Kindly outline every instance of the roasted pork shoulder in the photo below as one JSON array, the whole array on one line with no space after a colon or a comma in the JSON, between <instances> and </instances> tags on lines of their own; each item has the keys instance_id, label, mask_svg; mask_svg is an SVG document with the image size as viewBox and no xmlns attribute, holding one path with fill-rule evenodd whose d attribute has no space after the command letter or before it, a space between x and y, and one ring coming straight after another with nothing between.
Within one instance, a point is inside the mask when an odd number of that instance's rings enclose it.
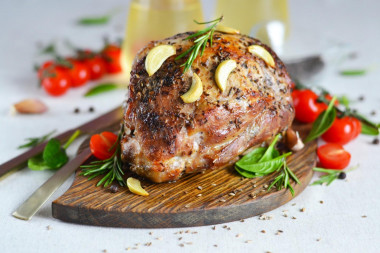
<instances>
[{"instance_id":1,"label":"roasted pork shoulder","mask_svg":"<svg viewBox=\"0 0 380 253\"><path fill-rule=\"evenodd\" d=\"M155 182L161 182L177 180L185 173L191 173L203 170L221 168L235 162L243 152L252 147L271 140L277 133L286 131L294 120L294 110L291 95L291 80L282 62L270 48L259 41L244 35L214 32L212 47L206 47L203 56L198 56L190 70L184 73L181 65L186 59L175 60L176 56L193 46L193 40L183 40L193 33L187 32L163 40L151 42L139 51L133 63L125 108L124 123L124 135L121 143L123 163L132 171ZM159 45L173 45L177 54L169 57L153 75L149 76L145 67L145 60L150 50ZM230 59L236 61L236 67L229 75L226 89L222 92L215 82L215 71L221 62ZM194 72L202 80L203 92L200 98L192 103L184 103L180 96L188 91L192 83ZM266 49L274 59L274 66L270 66L265 60L247 51L250 45L259 45Z\"/></svg>"}]
</instances>

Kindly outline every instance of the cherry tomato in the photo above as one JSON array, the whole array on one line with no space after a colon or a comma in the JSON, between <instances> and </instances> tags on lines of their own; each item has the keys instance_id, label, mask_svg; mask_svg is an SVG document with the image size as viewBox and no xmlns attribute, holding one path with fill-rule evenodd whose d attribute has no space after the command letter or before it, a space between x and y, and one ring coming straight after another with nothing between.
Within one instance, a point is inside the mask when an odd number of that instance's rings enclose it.
<instances>
[{"instance_id":1,"label":"cherry tomato","mask_svg":"<svg viewBox=\"0 0 380 253\"><path fill-rule=\"evenodd\" d=\"M346 116L340 119L341 118L336 118L333 123L331 127L322 135L323 140L327 142L340 144L342 145L346 144L350 141L357 137L361 130L361 125L360 121L355 118Z\"/></svg>"},{"instance_id":2,"label":"cherry tomato","mask_svg":"<svg viewBox=\"0 0 380 253\"><path fill-rule=\"evenodd\" d=\"M323 103L319 103L316 101L318 97L313 91L306 89L304 90L296 90L292 92L293 101L294 103L295 113L295 117L298 121L306 123L310 123L314 122L321 112L322 113L327 107L327 105Z\"/></svg>"},{"instance_id":3,"label":"cherry tomato","mask_svg":"<svg viewBox=\"0 0 380 253\"><path fill-rule=\"evenodd\" d=\"M90 75L90 79L93 80L97 80L103 77L107 70L106 69L106 64L104 59L99 56L93 56L95 57L88 58L84 60L83 61L84 64L86 64L88 69L89 69Z\"/></svg>"},{"instance_id":4,"label":"cherry tomato","mask_svg":"<svg viewBox=\"0 0 380 253\"><path fill-rule=\"evenodd\" d=\"M52 61L46 61L46 62L42 64L39 68L37 74L40 81L43 77L43 74L45 70L52 69L54 68L54 62Z\"/></svg>"},{"instance_id":5,"label":"cherry tomato","mask_svg":"<svg viewBox=\"0 0 380 253\"><path fill-rule=\"evenodd\" d=\"M43 75L41 83L42 87L44 88L47 93L53 96L58 96L62 95L67 92L71 85L71 80L70 76L66 70L60 67L55 67L52 69L50 69Z\"/></svg>"},{"instance_id":6,"label":"cherry tomato","mask_svg":"<svg viewBox=\"0 0 380 253\"><path fill-rule=\"evenodd\" d=\"M122 71L121 62L121 50L118 46L110 44L111 45L107 45L102 51L102 55L104 59L105 59L107 72L113 74L118 73Z\"/></svg>"},{"instance_id":7,"label":"cherry tomato","mask_svg":"<svg viewBox=\"0 0 380 253\"><path fill-rule=\"evenodd\" d=\"M83 85L89 81L90 79L90 73L88 68L87 65L81 62L71 58L65 59L72 64L72 68L68 68L68 72L71 78L72 83L72 87L78 87Z\"/></svg>"},{"instance_id":8,"label":"cherry tomato","mask_svg":"<svg viewBox=\"0 0 380 253\"><path fill-rule=\"evenodd\" d=\"M99 134L96 134L91 137L90 142L90 148L93 155L97 158L101 160L104 160L110 158L114 154L116 146L114 147L113 147L116 142L118 137L114 133L105 131Z\"/></svg>"},{"instance_id":9,"label":"cherry tomato","mask_svg":"<svg viewBox=\"0 0 380 253\"><path fill-rule=\"evenodd\" d=\"M329 143L318 147L317 152L318 157L320 162L320 166L324 168L332 169L341 170L347 167L350 161L351 156L350 153L345 150L344 149L342 145L334 143Z\"/></svg>"}]
</instances>

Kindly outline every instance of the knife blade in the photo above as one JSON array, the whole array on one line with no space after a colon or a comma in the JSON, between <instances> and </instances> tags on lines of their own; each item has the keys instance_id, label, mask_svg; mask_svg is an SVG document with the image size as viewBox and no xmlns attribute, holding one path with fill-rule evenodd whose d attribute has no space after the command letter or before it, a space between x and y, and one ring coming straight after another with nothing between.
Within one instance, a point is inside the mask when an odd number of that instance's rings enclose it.
<instances>
[{"instance_id":1,"label":"knife blade","mask_svg":"<svg viewBox=\"0 0 380 253\"><path fill-rule=\"evenodd\" d=\"M88 148L83 151L75 158L60 169L42 185L14 212L11 214L16 218L24 220L30 220L33 216L50 197L68 178L71 174L91 156L90 148Z\"/></svg>"},{"instance_id":2,"label":"knife blade","mask_svg":"<svg viewBox=\"0 0 380 253\"><path fill-rule=\"evenodd\" d=\"M58 139L61 143L67 141L72 134L77 130L81 130L81 135L86 134L90 134L96 132L100 130L108 127L114 124L122 119L122 107L118 107L102 115L95 119L83 124L77 128L71 129L52 138ZM47 142L44 142L29 150L4 163L0 165L0 177L12 170L21 169L27 166L27 161L28 159L37 155L42 152Z\"/></svg>"}]
</instances>

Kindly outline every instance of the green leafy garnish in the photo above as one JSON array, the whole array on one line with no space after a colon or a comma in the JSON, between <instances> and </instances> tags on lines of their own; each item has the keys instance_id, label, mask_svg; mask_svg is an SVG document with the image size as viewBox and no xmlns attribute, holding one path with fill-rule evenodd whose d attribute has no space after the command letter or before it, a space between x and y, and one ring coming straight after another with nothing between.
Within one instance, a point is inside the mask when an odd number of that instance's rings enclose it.
<instances>
[{"instance_id":1,"label":"green leafy garnish","mask_svg":"<svg viewBox=\"0 0 380 253\"><path fill-rule=\"evenodd\" d=\"M188 55L189 55L185 63L184 63L180 66L184 66L184 72L185 72L190 69L194 61L197 57L200 52L200 56L202 56L207 45L209 42L209 46L212 47L213 34L214 34L217 24L222 21L223 17L223 16L220 17L214 20L206 22L198 22L194 20L195 23L200 24L212 24L206 28L195 33L185 38L185 40L189 40L196 37L199 37L194 40L194 45L184 52L179 55L174 59L178 60Z\"/></svg>"},{"instance_id":2,"label":"green leafy garnish","mask_svg":"<svg viewBox=\"0 0 380 253\"><path fill-rule=\"evenodd\" d=\"M110 20L112 16L113 15L104 15L102 16L85 17L78 20L78 24L81 25L103 25L107 24Z\"/></svg>"},{"instance_id":3,"label":"green leafy garnish","mask_svg":"<svg viewBox=\"0 0 380 253\"><path fill-rule=\"evenodd\" d=\"M55 45L56 44L53 43L49 44L41 49L39 53L40 54L47 54L56 55L56 50Z\"/></svg>"},{"instance_id":4,"label":"green leafy garnish","mask_svg":"<svg viewBox=\"0 0 380 253\"><path fill-rule=\"evenodd\" d=\"M353 114L351 115L361 121L362 128L361 133L363 134L375 136L379 135L379 132L380 124L377 124L371 121L364 116L358 113L352 112L349 113Z\"/></svg>"},{"instance_id":5,"label":"green leafy garnish","mask_svg":"<svg viewBox=\"0 0 380 253\"><path fill-rule=\"evenodd\" d=\"M56 130L53 130L53 131L41 137L34 137L28 138L25 140L29 142L19 146L18 149L27 148L29 148L34 147L50 138L50 136L56 132Z\"/></svg>"},{"instance_id":6,"label":"green leafy garnish","mask_svg":"<svg viewBox=\"0 0 380 253\"><path fill-rule=\"evenodd\" d=\"M55 170L60 168L67 163L68 159L66 152L66 150L73 141L80 135L80 131L78 130L73 133L73 134L65 144L62 148L60 142L56 139L50 139L46 145L42 153L36 156L29 159L28 162L28 167L32 170L44 170L48 169Z\"/></svg>"},{"instance_id":7,"label":"green leafy garnish","mask_svg":"<svg viewBox=\"0 0 380 253\"><path fill-rule=\"evenodd\" d=\"M339 97L338 98L339 103L345 106L345 107L349 107L350 101L347 96L343 95Z\"/></svg>"},{"instance_id":8,"label":"green leafy garnish","mask_svg":"<svg viewBox=\"0 0 380 253\"><path fill-rule=\"evenodd\" d=\"M294 190L290 183L289 179L291 178L298 184L300 184L300 182L296 175L290 170L286 163L286 161L284 161L283 166L281 172L274 180L270 185L268 188L268 192L273 186L276 186L276 189L279 190L284 189L282 188L288 189L291 193L293 197L294 195Z\"/></svg>"},{"instance_id":9,"label":"green leafy garnish","mask_svg":"<svg viewBox=\"0 0 380 253\"><path fill-rule=\"evenodd\" d=\"M105 83L96 86L87 91L85 95L83 96L87 97L94 96L103 93L111 91L116 89L123 88L121 87L123 86L112 83Z\"/></svg>"},{"instance_id":10,"label":"green leafy garnish","mask_svg":"<svg viewBox=\"0 0 380 253\"><path fill-rule=\"evenodd\" d=\"M80 175L87 176L89 181L90 180L100 175L104 175L102 179L98 182L96 186L104 185L106 187L111 184L115 180L122 186L126 185L125 181L123 177L124 173L122 169L121 152L120 144L121 138L123 131L123 125L119 132L117 140L114 145L110 149L110 150L114 149L116 145L116 148L114 153L110 158L105 160L94 161L87 165L83 165L79 167L83 169Z\"/></svg>"},{"instance_id":11,"label":"green leafy garnish","mask_svg":"<svg viewBox=\"0 0 380 253\"><path fill-rule=\"evenodd\" d=\"M363 75L367 73L367 70L365 69L354 69L350 70L346 70L340 71L340 74L344 76L356 76Z\"/></svg>"},{"instance_id":12,"label":"green leafy garnish","mask_svg":"<svg viewBox=\"0 0 380 253\"><path fill-rule=\"evenodd\" d=\"M308 142L317 138L320 136L330 128L334 121L336 116L336 110L334 106L334 103L337 97L333 97L331 101L329 103L328 107L324 112L320 114L314 123L313 122L312 128L309 134L305 140L305 142Z\"/></svg>"}]
</instances>

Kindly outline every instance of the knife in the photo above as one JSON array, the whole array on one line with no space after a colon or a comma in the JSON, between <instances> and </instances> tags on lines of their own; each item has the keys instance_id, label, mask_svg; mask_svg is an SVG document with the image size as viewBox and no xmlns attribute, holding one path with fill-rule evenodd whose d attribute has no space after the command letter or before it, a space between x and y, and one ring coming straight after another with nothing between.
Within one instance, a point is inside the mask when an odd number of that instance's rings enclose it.
<instances>
[{"instance_id":1,"label":"knife","mask_svg":"<svg viewBox=\"0 0 380 253\"><path fill-rule=\"evenodd\" d=\"M68 178L73 172L91 156L90 148L88 148L83 151L75 158L60 169L41 186L12 214L16 218L24 220L30 220L33 216L50 197Z\"/></svg>"},{"instance_id":2,"label":"knife","mask_svg":"<svg viewBox=\"0 0 380 253\"><path fill-rule=\"evenodd\" d=\"M108 127L116 123L122 119L122 111L121 107L118 107L102 115L97 118L86 123L76 128L67 131L54 137L54 138L59 140L60 142L64 142L68 140L71 135L77 130L81 130L81 135L86 134L90 134L96 132L100 130ZM44 142L29 150L6 162L0 165L0 177L12 170L21 169L27 166L27 161L28 159L37 155L42 152L47 142Z\"/></svg>"}]
</instances>

